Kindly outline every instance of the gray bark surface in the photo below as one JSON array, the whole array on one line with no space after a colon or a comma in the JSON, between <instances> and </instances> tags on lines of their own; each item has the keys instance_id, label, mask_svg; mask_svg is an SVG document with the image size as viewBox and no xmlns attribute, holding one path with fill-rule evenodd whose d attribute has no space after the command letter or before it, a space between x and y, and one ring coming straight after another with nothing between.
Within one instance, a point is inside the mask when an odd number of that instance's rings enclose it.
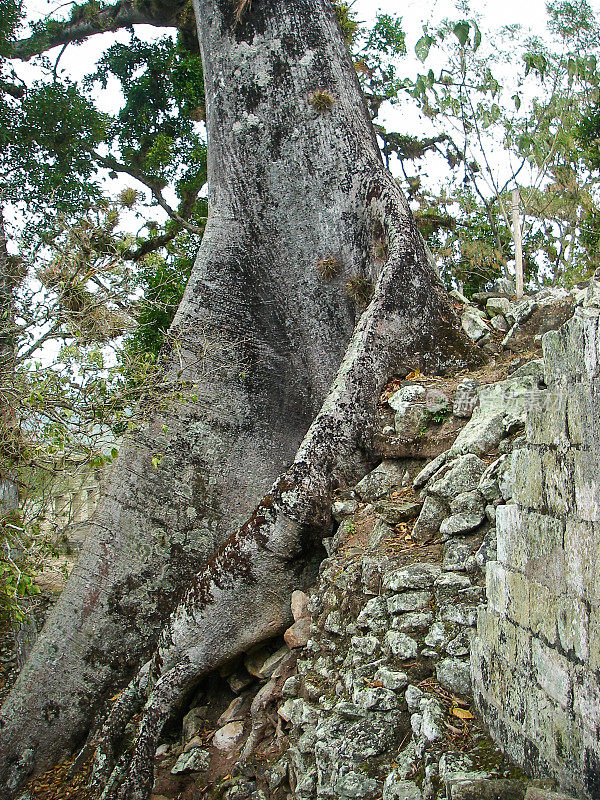
<instances>
[{"instance_id":1,"label":"gray bark surface","mask_svg":"<svg viewBox=\"0 0 600 800\"><path fill-rule=\"evenodd\" d=\"M435 373L469 354L469 346L458 330L448 298L429 263L406 201L383 166L366 108L330 3L322 0L253 1L250 13L236 26L231 0L197 0L195 8L205 72L209 138L210 217L202 247L171 333L180 340L167 358L167 371L197 386L198 401L154 412L146 431L126 445L110 477L79 563L0 716L0 786L25 777L15 772L25 750L33 750L38 772L78 746L104 703L151 653L183 587L191 586L164 633L152 664L154 681L131 765L132 783L122 796L145 797L149 786L148 759L166 717L200 676L250 645L283 629L289 621L289 594L313 576L319 536L328 523L331 492L368 468L370 426L380 388L389 376L408 367ZM344 285L355 274L378 283L375 297L359 321L337 379L288 472L284 472L324 399L350 339L357 313ZM333 256L340 263L340 274L326 283L319 274L318 260ZM385 267L372 257L372 246L382 229L390 255ZM316 90L328 91L334 103L321 113L309 101ZM236 532L204 569L209 555L237 528ZM156 451L164 454L158 471L150 464ZM278 474L283 476L250 514Z\"/></svg>"}]
</instances>

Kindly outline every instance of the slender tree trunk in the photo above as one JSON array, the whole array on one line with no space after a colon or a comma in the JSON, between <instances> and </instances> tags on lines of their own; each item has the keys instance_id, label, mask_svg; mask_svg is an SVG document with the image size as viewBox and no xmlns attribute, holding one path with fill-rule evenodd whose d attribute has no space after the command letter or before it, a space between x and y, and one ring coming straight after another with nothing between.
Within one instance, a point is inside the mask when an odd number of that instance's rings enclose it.
<instances>
[{"instance_id":1,"label":"slender tree trunk","mask_svg":"<svg viewBox=\"0 0 600 800\"><path fill-rule=\"evenodd\" d=\"M210 218L202 247L172 330L181 340L167 360L166 370L195 384L199 401L155 412L146 431L128 442L113 470L76 569L0 717L0 777L20 779L17 763L27 747L35 753L35 770L48 767L82 740L100 706L151 652L183 586L192 585L187 601L199 600L200 629L189 627L190 603L181 605L163 640L151 675L162 686L145 718L138 749L140 779L130 796L146 796L148 758L165 716L202 673L288 623L289 592L308 581L318 533L328 521L327 505L333 488L365 471L369 460L368 421L385 377L405 367L437 372L469 352L442 287L429 264L406 202L383 166L354 70L328 0L255 0L238 26L232 0L198 0L195 5L206 83L209 141ZM338 378L291 468L204 573L201 568L217 544L237 529L291 459L327 393L355 325L356 309L345 284L357 277L379 285L373 301L362 317ZM391 257L382 274L370 252L383 231ZM339 271L330 281L321 278L320 260L332 258ZM199 364L206 342L219 352ZM230 353L229 364L214 374L221 353ZM202 636L194 656L188 636ZM152 456L163 453L159 470L152 468Z\"/></svg>"}]
</instances>

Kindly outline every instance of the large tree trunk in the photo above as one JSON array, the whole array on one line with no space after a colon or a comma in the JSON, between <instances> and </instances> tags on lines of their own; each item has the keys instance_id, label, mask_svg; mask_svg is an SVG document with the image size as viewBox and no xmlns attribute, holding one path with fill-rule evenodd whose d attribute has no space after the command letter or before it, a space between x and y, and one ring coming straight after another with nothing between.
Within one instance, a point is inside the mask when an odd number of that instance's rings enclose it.
<instances>
[{"instance_id":1,"label":"large tree trunk","mask_svg":"<svg viewBox=\"0 0 600 800\"><path fill-rule=\"evenodd\" d=\"M153 412L147 430L128 441L111 475L79 563L2 712L0 782L20 779L34 758L22 758L25 750L33 751L36 770L46 768L81 741L100 706L150 653L182 587L193 586L164 637L151 675L162 687L149 731L142 732L132 774L145 774L130 791L141 798L148 787L147 759L167 713L203 673L288 623L288 593L308 579L316 534L328 520L327 503L334 487L366 469L370 451L364 432L385 377L406 366L437 372L469 350L457 329L450 304L428 262L405 199L383 167L367 111L330 3L326 0L255 0L239 26L231 0L197 0L195 7L204 66L208 110L210 217L202 248L172 330L179 339L166 362L169 373L195 384L199 401ZM375 297L362 318L335 385L288 473L204 573L200 571L208 556L247 516L291 458L326 395L354 327L356 309L344 286L355 275L379 283ZM372 256L373 243L383 235L390 254L384 269ZM320 277L319 260L334 257L340 272L329 282ZM152 469L152 456L163 453L160 469ZM197 603L195 626L191 625L190 604Z\"/></svg>"}]
</instances>

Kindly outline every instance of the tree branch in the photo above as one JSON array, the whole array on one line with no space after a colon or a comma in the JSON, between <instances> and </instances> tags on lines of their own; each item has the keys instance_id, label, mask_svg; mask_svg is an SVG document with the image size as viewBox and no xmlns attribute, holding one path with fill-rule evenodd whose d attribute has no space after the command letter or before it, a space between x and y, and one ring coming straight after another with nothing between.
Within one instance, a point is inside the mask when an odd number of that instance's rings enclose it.
<instances>
[{"instance_id":1,"label":"tree branch","mask_svg":"<svg viewBox=\"0 0 600 800\"><path fill-rule=\"evenodd\" d=\"M146 24L161 27L177 27L179 15L185 4L179 0L168 2L139 5L129 0L120 0L115 4L100 6L93 1L74 6L71 16L68 20L60 21L50 20L38 24L32 35L28 38L14 43L11 56L23 60L27 60L57 46L80 42L94 35L130 27L135 24Z\"/></svg>"}]
</instances>

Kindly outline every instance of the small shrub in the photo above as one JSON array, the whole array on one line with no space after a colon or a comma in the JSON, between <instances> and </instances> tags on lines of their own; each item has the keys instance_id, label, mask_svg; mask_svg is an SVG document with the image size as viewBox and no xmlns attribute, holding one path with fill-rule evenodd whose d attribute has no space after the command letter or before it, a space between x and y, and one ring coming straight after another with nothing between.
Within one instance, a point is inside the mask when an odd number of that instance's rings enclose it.
<instances>
[{"instance_id":1,"label":"small shrub","mask_svg":"<svg viewBox=\"0 0 600 800\"><path fill-rule=\"evenodd\" d=\"M370 301L373 294L373 286L371 282L363 276L355 275L346 284L346 289L348 294L355 302L360 307L366 307Z\"/></svg>"},{"instance_id":2,"label":"small shrub","mask_svg":"<svg viewBox=\"0 0 600 800\"><path fill-rule=\"evenodd\" d=\"M325 90L318 90L313 93L309 100L310 103L317 113L323 113L331 108L334 104L334 100L330 93Z\"/></svg>"},{"instance_id":3,"label":"small shrub","mask_svg":"<svg viewBox=\"0 0 600 800\"><path fill-rule=\"evenodd\" d=\"M324 281L328 281L335 277L339 272L341 268L340 262L334 256L328 256L330 257L320 259L318 263L318 269Z\"/></svg>"}]
</instances>

